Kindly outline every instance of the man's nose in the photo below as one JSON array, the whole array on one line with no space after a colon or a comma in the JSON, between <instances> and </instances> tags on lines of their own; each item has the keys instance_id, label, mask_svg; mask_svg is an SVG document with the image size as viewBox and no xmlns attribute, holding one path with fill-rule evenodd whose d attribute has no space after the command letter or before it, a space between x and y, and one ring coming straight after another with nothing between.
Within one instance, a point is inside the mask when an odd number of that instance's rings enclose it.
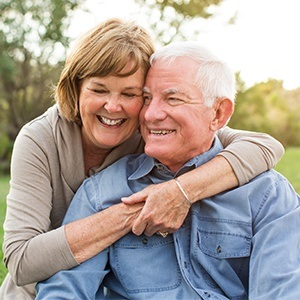
<instances>
[{"instance_id":1,"label":"man's nose","mask_svg":"<svg viewBox=\"0 0 300 300\"><path fill-rule=\"evenodd\" d=\"M166 112L164 106L164 102L158 99L153 98L148 106L146 106L144 113L144 117L146 121L150 121L151 122L159 120L162 120L166 118Z\"/></svg>"}]
</instances>

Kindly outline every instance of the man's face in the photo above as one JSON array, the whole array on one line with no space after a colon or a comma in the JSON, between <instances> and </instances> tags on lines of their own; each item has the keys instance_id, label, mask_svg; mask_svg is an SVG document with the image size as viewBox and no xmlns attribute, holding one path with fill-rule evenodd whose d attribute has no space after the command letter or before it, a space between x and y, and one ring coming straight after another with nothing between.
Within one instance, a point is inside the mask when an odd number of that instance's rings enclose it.
<instances>
[{"instance_id":1,"label":"man's face","mask_svg":"<svg viewBox=\"0 0 300 300\"><path fill-rule=\"evenodd\" d=\"M177 58L171 64L157 61L150 69L145 82L144 95L145 103L140 114L141 132L146 144L145 149L145 153L157 159L161 162L169 167L172 171L177 171L186 161L210 149L215 134L210 125L215 115L214 109L204 106L201 93L195 82L196 75L199 64L191 58Z\"/></svg>"}]
</instances>

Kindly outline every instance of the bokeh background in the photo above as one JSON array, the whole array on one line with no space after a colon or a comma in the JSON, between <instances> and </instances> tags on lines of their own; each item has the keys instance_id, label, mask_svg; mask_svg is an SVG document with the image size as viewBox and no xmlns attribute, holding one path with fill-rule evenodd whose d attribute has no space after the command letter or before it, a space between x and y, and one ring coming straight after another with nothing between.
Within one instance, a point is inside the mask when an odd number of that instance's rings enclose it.
<instances>
[{"instance_id":1,"label":"bokeh background","mask_svg":"<svg viewBox=\"0 0 300 300\"><path fill-rule=\"evenodd\" d=\"M14 141L21 127L30 120L42 113L53 104L53 87L57 81L67 54L75 39L100 22L110 17L116 17L134 20L148 29L153 36L158 47L173 41L192 39L197 40L228 62L236 73L237 79L237 93L235 113L229 125L234 128L266 132L280 141L286 149L286 153L276 169L283 173L292 183L296 190L300 193L300 174L299 170L300 152L300 51L299 36L300 20L299 16L300 2L296 0L0 0L0 7L0 232L0 242L3 236L2 224L5 216L5 200L8 190L10 157ZM0 268L0 285L6 272L2 262ZM0 260L3 254L0 250Z\"/></svg>"}]
</instances>

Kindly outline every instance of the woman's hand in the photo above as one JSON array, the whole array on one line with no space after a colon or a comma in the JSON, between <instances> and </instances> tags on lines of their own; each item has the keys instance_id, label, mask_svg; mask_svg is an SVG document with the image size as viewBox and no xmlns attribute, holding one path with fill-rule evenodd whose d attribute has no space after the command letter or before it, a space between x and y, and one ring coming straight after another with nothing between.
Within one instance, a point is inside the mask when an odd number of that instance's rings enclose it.
<instances>
[{"instance_id":1,"label":"woman's hand","mask_svg":"<svg viewBox=\"0 0 300 300\"><path fill-rule=\"evenodd\" d=\"M190 207L189 203L185 200L184 196L176 184L175 180L171 180L163 183L148 186L143 190L134 194L129 197L122 198L123 203L129 204L133 204L141 202L146 202L141 212L133 224L132 228L132 232L137 235L141 235L143 233L150 236L158 232L168 233L172 233L179 229L187 215Z\"/></svg>"}]
</instances>

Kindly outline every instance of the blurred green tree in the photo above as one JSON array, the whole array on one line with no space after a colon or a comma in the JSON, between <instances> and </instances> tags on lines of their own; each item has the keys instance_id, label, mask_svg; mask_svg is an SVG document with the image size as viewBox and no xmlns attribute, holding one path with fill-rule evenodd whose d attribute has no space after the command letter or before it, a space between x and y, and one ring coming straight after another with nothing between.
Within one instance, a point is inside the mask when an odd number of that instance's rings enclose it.
<instances>
[{"instance_id":1,"label":"blurred green tree","mask_svg":"<svg viewBox=\"0 0 300 300\"><path fill-rule=\"evenodd\" d=\"M75 8L81 4L83 0L1 0L0 5L0 131L0 139L7 142L1 144L0 160L7 159L11 148L11 145L21 127L30 120L42 113L45 109L51 105L51 97L50 92L51 81L56 81L60 72L61 63L65 58L65 52L69 43L68 37L65 34L66 27L68 27L71 15Z\"/></svg>"},{"instance_id":2,"label":"blurred green tree","mask_svg":"<svg viewBox=\"0 0 300 300\"><path fill-rule=\"evenodd\" d=\"M81 0L2 0L0 4L0 14L1 18L0 29L0 84L1 94L0 105L1 121L6 121L6 130L10 139L14 139L21 126L31 119L45 110L45 107L49 106L49 86L51 79L56 78L59 71L59 65L61 61L65 59L65 51L69 41L65 34L65 30L70 19L71 12L80 4Z\"/></svg>"},{"instance_id":3,"label":"blurred green tree","mask_svg":"<svg viewBox=\"0 0 300 300\"><path fill-rule=\"evenodd\" d=\"M222 3L225 0L188 0L184 1L180 0L135 0L141 7L141 12L146 16L148 16L150 28L153 32L157 42L163 45L175 40L181 40L187 37L187 25L191 23L193 20L210 18L214 12L214 8ZM193 31L189 33L190 37L196 37L199 33L198 26L196 24ZM233 21L234 17L229 22L229 23Z\"/></svg>"},{"instance_id":4,"label":"blurred green tree","mask_svg":"<svg viewBox=\"0 0 300 300\"><path fill-rule=\"evenodd\" d=\"M280 141L285 145L294 146L300 146L300 89L292 91L285 90L281 81L270 79L266 82L257 83L248 89L246 89L242 86L239 90L236 99L236 105L234 114L231 119L229 126L241 129L267 132Z\"/></svg>"}]
</instances>

